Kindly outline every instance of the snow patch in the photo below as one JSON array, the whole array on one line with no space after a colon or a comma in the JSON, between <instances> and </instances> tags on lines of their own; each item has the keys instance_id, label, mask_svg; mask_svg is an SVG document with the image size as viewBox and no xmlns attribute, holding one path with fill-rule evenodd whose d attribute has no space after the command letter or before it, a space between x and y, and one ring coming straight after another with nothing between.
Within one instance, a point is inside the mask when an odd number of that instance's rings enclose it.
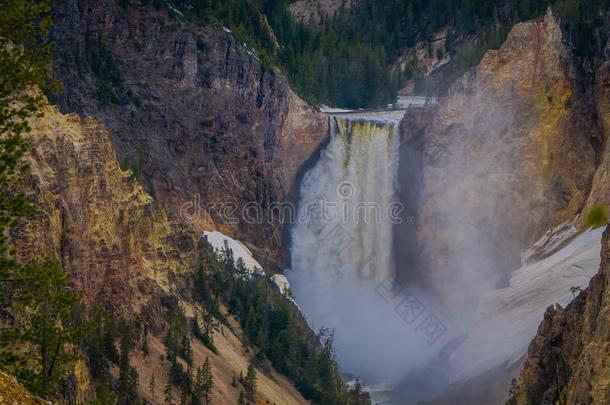
<instances>
[{"instance_id":1,"label":"snow patch","mask_svg":"<svg viewBox=\"0 0 610 405\"><path fill-rule=\"evenodd\" d=\"M232 250L236 262L240 258L242 259L246 268L251 272L262 273L262 267L254 258L250 250L243 244L239 241L227 236L220 232L216 231L204 231L204 236L212 246L216 252L221 252L225 247Z\"/></svg>"},{"instance_id":2,"label":"snow patch","mask_svg":"<svg viewBox=\"0 0 610 405\"><path fill-rule=\"evenodd\" d=\"M344 109L340 108L335 108L324 105L321 105L320 107L320 111L323 113L331 114L334 113L345 113L350 112L355 110Z\"/></svg>"},{"instance_id":3,"label":"snow patch","mask_svg":"<svg viewBox=\"0 0 610 405\"><path fill-rule=\"evenodd\" d=\"M421 96L399 96L395 105L396 108L423 108L437 103L437 99L433 97Z\"/></svg>"},{"instance_id":4,"label":"snow patch","mask_svg":"<svg viewBox=\"0 0 610 405\"><path fill-rule=\"evenodd\" d=\"M218 254L225 248L232 250L235 261L240 258L243 260L245 267L249 270L251 274L255 273L260 274L264 274L262 267L254 258L251 252L243 243L217 231L204 231L204 236ZM290 290L290 286L288 279L282 274L274 274L271 278L282 294Z\"/></svg>"},{"instance_id":5,"label":"snow patch","mask_svg":"<svg viewBox=\"0 0 610 405\"><path fill-rule=\"evenodd\" d=\"M334 116L343 118L347 120L355 122L372 123L382 125L397 125L401 121L405 114L406 110L404 109L395 109L391 110L365 110L343 111L337 111L329 114Z\"/></svg>"},{"instance_id":6,"label":"snow patch","mask_svg":"<svg viewBox=\"0 0 610 405\"><path fill-rule=\"evenodd\" d=\"M274 274L272 277L273 282L277 285L279 289L281 294L283 294L290 290L290 285L288 280L287 277L282 274Z\"/></svg>"},{"instance_id":7,"label":"snow patch","mask_svg":"<svg viewBox=\"0 0 610 405\"><path fill-rule=\"evenodd\" d=\"M598 272L603 228L581 232L570 224L562 226L545 236L523 255L523 266L512 274L509 287L488 292L480 301L475 325L460 347L450 357L450 372L452 381L456 382L470 379L487 371L505 365L509 367L522 359L543 318L546 308L557 303L565 307L574 297L570 289L574 287L586 288L591 278Z\"/></svg>"}]
</instances>

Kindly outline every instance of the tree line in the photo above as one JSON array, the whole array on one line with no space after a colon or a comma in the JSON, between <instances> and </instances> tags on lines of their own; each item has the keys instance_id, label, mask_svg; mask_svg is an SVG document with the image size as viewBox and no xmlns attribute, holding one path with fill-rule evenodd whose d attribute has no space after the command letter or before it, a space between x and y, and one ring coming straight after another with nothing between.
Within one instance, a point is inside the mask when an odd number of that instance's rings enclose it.
<instances>
[{"instance_id":1,"label":"tree line","mask_svg":"<svg viewBox=\"0 0 610 405\"><path fill-rule=\"evenodd\" d=\"M291 300L288 291L282 294L269 276L250 272L241 259L235 260L232 251L226 247L219 252L214 252L211 248L207 249L193 276L193 297L210 311L209 315L221 321L227 317L219 310L223 305L239 322L243 331L244 345L255 348L251 358L253 364L264 369L269 364L290 379L305 398L319 404L369 404L368 395L358 390L347 387L342 381L340 373L334 360L333 332L323 327L315 334L310 331Z\"/></svg>"},{"instance_id":2,"label":"tree line","mask_svg":"<svg viewBox=\"0 0 610 405\"><path fill-rule=\"evenodd\" d=\"M434 88L426 87L423 81L419 90L443 93L452 82L469 68L478 64L485 51L500 47L513 24L542 15L549 6L553 6L564 18L564 28L577 56L588 59L603 50L608 33L607 15L608 7L606 0L360 0L350 7L342 6L335 15L325 18L319 26L311 26L295 20L287 10L291 0L184 0L176 3L186 15L229 27L238 38L257 50L265 66L277 65L282 69L298 92L310 102L352 108L381 106L393 102L397 91L405 81L417 75L417 66L408 66L402 70L390 67L406 49L421 41L431 41L435 32L446 26L452 27L445 41L445 47L452 55L454 60L442 74L441 83Z\"/></svg>"}]
</instances>

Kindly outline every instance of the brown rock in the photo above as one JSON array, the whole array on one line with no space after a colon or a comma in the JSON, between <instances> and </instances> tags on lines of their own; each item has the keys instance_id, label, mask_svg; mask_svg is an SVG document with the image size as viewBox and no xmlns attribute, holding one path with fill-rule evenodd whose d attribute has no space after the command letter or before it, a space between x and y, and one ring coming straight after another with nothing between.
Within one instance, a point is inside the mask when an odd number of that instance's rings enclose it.
<instances>
[{"instance_id":1,"label":"brown rock","mask_svg":"<svg viewBox=\"0 0 610 405\"><path fill-rule=\"evenodd\" d=\"M276 70L264 68L255 53L219 27L187 21L175 13L169 15L166 9L147 6L121 8L114 0L92 1L64 0L54 8L54 34L58 47L53 72L64 83L64 93L55 101L65 110L96 117L108 128L120 162L128 163L147 187L155 189L160 201L174 213L183 212L195 231L216 228L234 237L250 241L272 258L278 258L282 243L282 226L270 212L272 203L285 203L299 168L325 138L328 131L327 121L290 91L287 79ZM244 209L252 203L262 214L254 221L244 220ZM100 74L98 66L101 62L110 74Z\"/></svg>"},{"instance_id":2,"label":"brown rock","mask_svg":"<svg viewBox=\"0 0 610 405\"><path fill-rule=\"evenodd\" d=\"M530 344L528 351L528 357L521 373L515 394L508 404L556 403L567 404L608 404L610 400L610 369L607 364L610 357L610 227L604 233L601 255L602 261L599 272L591 281L588 288L564 309L559 307L548 309L535 337Z\"/></svg>"},{"instance_id":3,"label":"brown rock","mask_svg":"<svg viewBox=\"0 0 610 405\"><path fill-rule=\"evenodd\" d=\"M316 25L320 25L324 19L330 19L344 6L347 10L354 5L359 0L298 0L289 5L289 11L297 21L301 21L307 24Z\"/></svg>"}]
</instances>

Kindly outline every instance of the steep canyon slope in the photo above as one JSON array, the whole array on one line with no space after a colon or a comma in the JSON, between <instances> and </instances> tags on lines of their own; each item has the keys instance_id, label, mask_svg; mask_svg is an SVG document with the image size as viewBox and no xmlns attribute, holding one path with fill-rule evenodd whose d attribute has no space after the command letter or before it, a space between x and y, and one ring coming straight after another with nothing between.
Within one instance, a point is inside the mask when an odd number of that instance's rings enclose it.
<instances>
[{"instance_id":1,"label":"steep canyon slope","mask_svg":"<svg viewBox=\"0 0 610 405\"><path fill-rule=\"evenodd\" d=\"M83 292L88 308L95 304L121 311L139 312L147 300L154 299L155 293L149 288L160 288L149 280L157 274L159 284L169 288L168 275L194 266L197 253L197 237L178 222L170 219L138 182L131 171L125 171L120 168L107 130L96 120L89 117L82 119L76 114L63 115L54 107L47 107L43 118L32 120L32 131L28 138L31 148L28 161L31 168L27 179L30 189L30 197L37 207L37 214L17 230L14 237L19 257L25 260L36 255L51 254L60 258L63 266L73 277L75 287Z\"/></svg>"},{"instance_id":2,"label":"steep canyon slope","mask_svg":"<svg viewBox=\"0 0 610 405\"><path fill-rule=\"evenodd\" d=\"M610 324L610 228L606 228L603 238L599 273L592 279L587 289L565 308L558 305L549 307L535 337L528 348L528 356L509 404L557 403L564 404L606 404L610 402L610 379L608 364L610 353L610 333L608 328Z\"/></svg>"},{"instance_id":3,"label":"steep canyon slope","mask_svg":"<svg viewBox=\"0 0 610 405\"><path fill-rule=\"evenodd\" d=\"M152 403L161 403L158 393L167 381L168 356L163 338L166 334L171 313L179 308L190 318L204 310L189 294L188 282L200 258L208 248L181 218L167 212L139 183L131 170L122 170L117 160L108 130L92 117L81 118L76 114L61 114L57 107L51 106L44 109L44 116L31 120L32 131L27 137L32 149L26 159L31 168L26 180L29 198L37 207L36 215L25 222L12 234L18 257L24 260L44 254L56 256L71 276L73 287L82 292L87 314L101 310L105 315L127 320L136 326L138 347L146 340L149 354L133 349L130 362L139 376L138 394ZM231 385L232 378L247 369L251 351L237 322L228 315L228 324L212 326L216 353L195 338L192 343L193 364L200 366L209 355L215 382L212 399L215 403L238 402L239 390ZM268 365L258 372L257 400L272 403L303 404L305 400L288 379ZM62 391L63 399L87 403L93 398L98 380L91 377L101 372L87 362L79 360L71 373L73 387ZM157 380L157 394L151 389L150 378ZM0 387L3 396L9 388ZM175 392L173 400L178 400L179 392Z\"/></svg>"},{"instance_id":4,"label":"steep canyon slope","mask_svg":"<svg viewBox=\"0 0 610 405\"><path fill-rule=\"evenodd\" d=\"M461 401L494 403L506 399L510 379L517 374L527 343L508 342L495 350L493 335L507 326L493 328L493 322L511 321L517 312L520 322L535 325L537 321L527 321L535 310L541 316L548 302L566 302L566 294L571 300L567 278L573 283L586 282L596 269L568 269L554 263L545 282L552 283L553 277L561 277L561 283L546 287L543 279L538 286L522 277L527 273L539 278L550 253L534 257L521 255L538 240L552 240L554 230L571 228L572 236L561 247L586 236L581 215L597 203L610 203L608 169L608 51L583 64L566 38L560 17L549 10L543 18L518 24L512 29L501 48L487 52L479 65L453 84L447 96L441 99L435 114L426 128L414 122L415 134L407 121L402 124L407 139L420 139L419 154L423 176L417 183L419 211L417 229L416 253L410 248L410 256L419 259L418 276L413 277L442 297L453 321L451 328L459 339L447 358L450 388L436 403L451 403L458 397ZM535 333L533 329L518 336L522 341Z\"/></svg>"},{"instance_id":5,"label":"steep canyon slope","mask_svg":"<svg viewBox=\"0 0 610 405\"><path fill-rule=\"evenodd\" d=\"M605 404L610 402L610 378L608 374L608 362L610 337L608 331L609 300L610 244L609 231L607 227L602 242L600 269L598 273L591 281L587 289L581 293L565 309L558 305L548 308L535 338L530 342L526 361L509 404L521 404L542 402L569 404ZM603 62L596 71L594 96L605 144L601 157L601 162L595 174L593 186L587 207L599 201L609 202L610 151L608 149L608 136L610 129L610 37L603 58Z\"/></svg>"},{"instance_id":6,"label":"steep canyon slope","mask_svg":"<svg viewBox=\"0 0 610 405\"><path fill-rule=\"evenodd\" d=\"M579 68L562 34L559 17L549 11L542 19L515 25L501 49L487 52L479 65L453 84L447 97L442 99L427 134L423 149L421 207L418 226L418 244L422 250L423 280L459 309L473 307L480 294L506 282L506 272L519 267L519 254L549 229L579 213L585 205L607 200L607 154L603 151L607 136L603 120L607 119L605 86L595 87Z\"/></svg>"},{"instance_id":7,"label":"steep canyon slope","mask_svg":"<svg viewBox=\"0 0 610 405\"><path fill-rule=\"evenodd\" d=\"M277 211L271 211L272 203L283 203L288 200L291 187L301 166L327 135L328 122L292 92L285 77L275 69L264 66L254 51L238 41L232 33L208 23L188 21L170 7L138 6L121 7L115 0L91 1L61 0L54 7L54 36L58 50L55 56L54 75L63 82L63 92L55 100L64 111L94 116L108 128L120 162L134 169L138 178L155 193L163 204L175 212L188 207L187 218L196 231L215 228L255 244L265 254L276 260L282 244L282 225ZM250 213L251 220L244 220L244 207L254 207Z\"/></svg>"}]
</instances>

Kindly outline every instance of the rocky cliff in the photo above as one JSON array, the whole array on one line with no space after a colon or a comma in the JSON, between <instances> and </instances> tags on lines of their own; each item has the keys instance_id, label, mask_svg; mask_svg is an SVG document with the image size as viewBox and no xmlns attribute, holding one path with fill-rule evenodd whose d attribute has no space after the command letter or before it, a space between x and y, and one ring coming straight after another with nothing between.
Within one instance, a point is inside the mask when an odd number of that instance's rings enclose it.
<instances>
[{"instance_id":1,"label":"rocky cliff","mask_svg":"<svg viewBox=\"0 0 610 405\"><path fill-rule=\"evenodd\" d=\"M588 201L591 190L607 190L607 169L601 165L606 136L603 123L605 99L586 79L577 65L568 44L563 38L559 18L550 11L540 20L517 24L499 50L487 52L479 65L455 83L440 102L424 145L422 167L423 176L422 203L418 226L418 243L422 249L423 279L458 308L466 308L476 302L481 292L503 284L506 272L519 267L519 253L540 237L546 230L576 215ZM598 191L593 199L598 201L607 197ZM595 93L603 100L596 104ZM600 173L593 182L596 170Z\"/></svg>"},{"instance_id":2,"label":"rocky cliff","mask_svg":"<svg viewBox=\"0 0 610 405\"><path fill-rule=\"evenodd\" d=\"M18 254L23 260L36 255L51 254L59 257L64 268L72 274L75 287L83 292L87 304L96 303L104 307L137 313L150 297L150 288L168 288L168 275L195 266L197 238L182 225L168 218L164 210L159 208L152 197L141 187L131 171L123 171L117 162L108 131L93 118L81 118L75 114L62 115L56 107L47 107L42 118L31 121L32 131L27 138L32 148L27 158L31 168L27 180L30 190L30 198L37 207L36 215L16 230L15 241Z\"/></svg>"},{"instance_id":3,"label":"rocky cliff","mask_svg":"<svg viewBox=\"0 0 610 405\"><path fill-rule=\"evenodd\" d=\"M170 7L138 6L122 7L114 0L92 1L60 0L55 6L53 36L57 43L54 65L54 75L63 82L63 92L55 100L64 111L94 116L108 128L120 162L132 169L147 188L154 191L162 203L176 213L183 213L196 231L214 228L251 242L272 258L277 258L282 244L282 224L271 205L285 202L300 167L327 135L327 122L291 91L287 81L277 70L264 66L253 49L249 49L223 27L188 20L178 11Z\"/></svg>"},{"instance_id":4,"label":"rocky cliff","mask_svg":"<svg viewBox=\"0 0 610 405\"><path fill-rule=\"evenodd\" d=\"M56 107L46 107L43 117L31 120L32 130L27 139L31 146L27 159L31 169L26 179L29 199L37 206L37 213L17 228L12 236L18 256L22 259L45 254L55 255L70 274L74 288L81 291L88 310L98 309L119 319L127 319L138 325L138 340L147 339L149 354L145 357L140 350L133 350L130 362L139 375L138 394L152 403L162 403L158 394L167 383L167 355L163 339L167 324L167 314L180 307L189 317L204 310L191 299L184 282L193 271L204 246L197 235L177 217L166 212L141 186L131 171L121 169L115 155L109 133L100 122L90 117L81 118L76 114L62 115ZM228 400L237 404L239 391L231 385L232 377L247 370L251 348L245 342L238 323L230 317L225 326L215 326L214 343L218 352L213 352L196 339L192 343L194 365L200 365L210 356L215 384L212 399L216 404ZM305 400L288 379L268 365L263 371L259 370L257 402L264 403L304 404ZM94 382L85 361L78 361L70 377L72 384L63 396L85 403L92 399ZM0 373L0 395L22 395L10 380ZM154 373L158 392L151 391L149 382ZM39 403L25 396L13 403ZM147 337L142 338L141 332L146 331Z\"/></svg>"},{"instance_id":5,"label":"rocky cliff","mask_svg":"<svg viewBox=\"0 0 610 405\"><path fill-rule=\"evenodd\" d=\"M289 11L297 21L301 21L308 24L319 25L325 20L332 19L336 13L343 9L348 9L358 1L356 0L298 0L289 5Z\"/></svg>"},{"instance_id":6,"label":"rocky cliff","mask_svg":"<svg viewBox=\"0 0 610 405\"><path fill-rule=\"evenodd\" d=\"M535 337L530 343L526 360L516 385L512 390L513 394L508 404L549 403L572 404L606 404L610 402L610 377L607 364L610 338L608 331L610 307L609 295L610 289L610 232L607 227L602 240L601 263L598 274L590 281L588 288L581 292L565 309L559 305L549 307L546 312ZM610 129L610 38L604 53L600 58L601 62L595 73L592 94L599 119L598 126L602 135L602 142L598 159L599 165L594 176L591 192L586 205L587 208L601 201L608 203L610 190L609 174L610 154L608 147L608 136Z\"/></svg>"},{"instance_id":7,"label":"rocky cliff","mask_svg":"<svg viewBox=\"0 0 610 405\"><path fill-rule=\"evenodd\" d=\"M559 306L549 307L535 337L528 348L528 356L509 404L536 404L541 403L558 404L606 404L610 402L610 375L607 362L610 354L610 228L607 228L603 236L600 272L591 280L589 287L564 309Z\"/></svg>"},{"instance_id":8,"label":"rocky cliff","mask_svg":"<svg viewBox=\"0 0 610 405\"><path fill-rule=\"evenodd\" d=\"M608 176L608 51L585 63L577 56L562 29L562 20L550 10L543 18L515 25L500 49L487 52L479 65L453 84L448 95L440 100L435 115L423 133L419 154L423 176L417 183L416 203L420 205L417 217L416 251L410 253L420 261L418 274L409 278L422 282L442 296L453 322L451 328L458 339L446 359L449 375L449 386L434 404L455 403L456 399L471 403L499 403L506 400L510 381L518 372L526 347L545 308L551 303L571 301L570 286L584 286L598 266L582 266L590 262L589 253L597 255L599 245L596 232L585 232L581 214L597 203L610 203ZM560 229L571 231L565 241L557 237ZM532 255L533 250L543 247L544 254Z\"/></svg>"}]
</instances>

